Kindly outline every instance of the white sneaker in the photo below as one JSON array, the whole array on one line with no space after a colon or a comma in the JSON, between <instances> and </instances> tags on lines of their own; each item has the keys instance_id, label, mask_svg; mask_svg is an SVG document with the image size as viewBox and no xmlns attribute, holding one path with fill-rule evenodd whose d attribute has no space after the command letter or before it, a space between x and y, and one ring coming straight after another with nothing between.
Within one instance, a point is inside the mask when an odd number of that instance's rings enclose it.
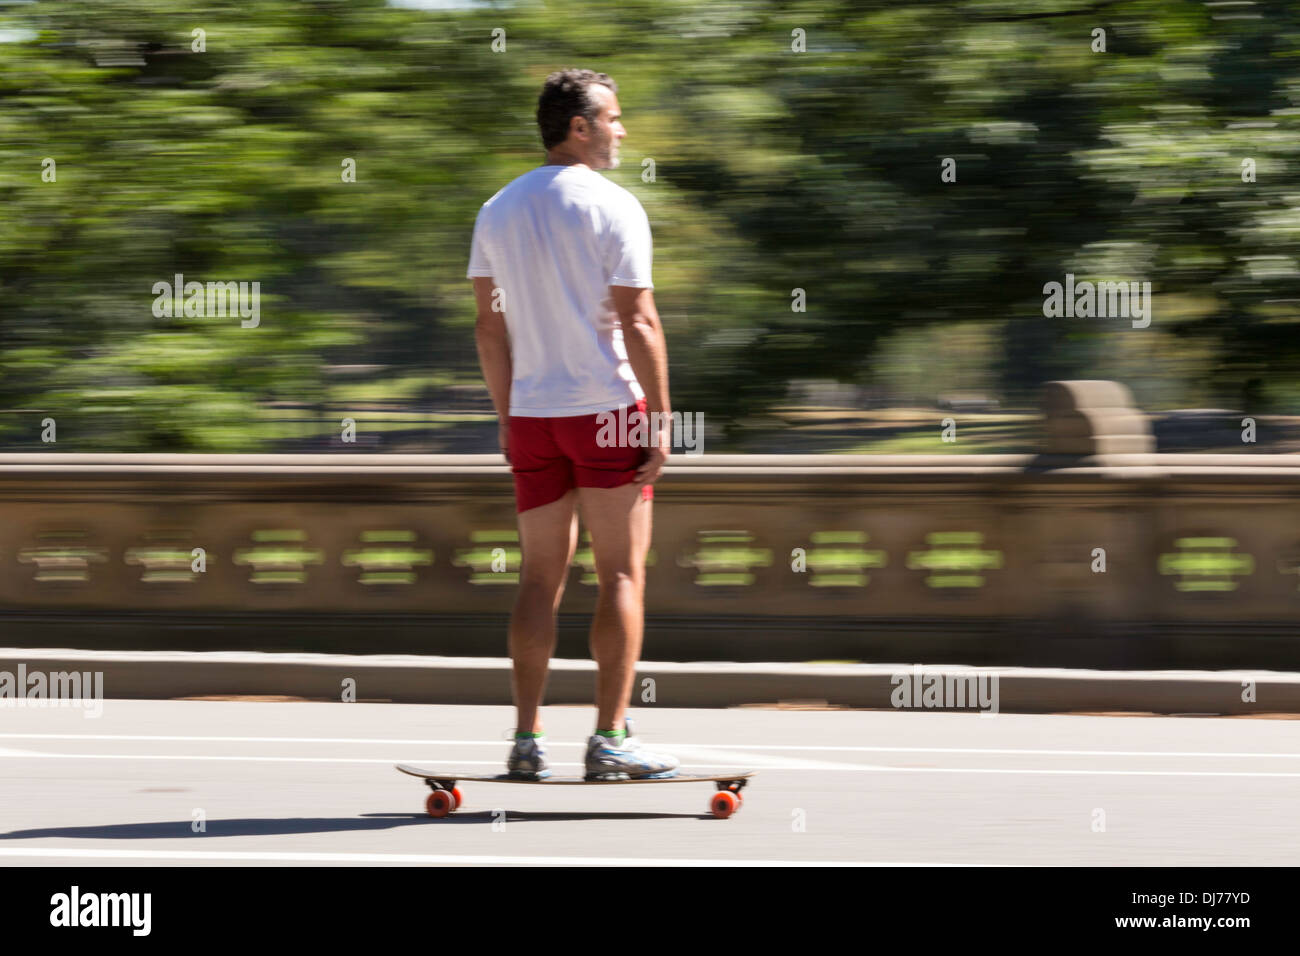
<instances>
[{"instance_id":1,"label":"white sneaker","mask_svg":"<svg viewBox=\"0 0 1300 956\"><path fill-rule=\"evenodd\" d=\"M510 777L521 779L544 779L552 775L546 760L545 736L532 738L516 738L507 760L507 770Z\"/></svg>"},{"instance_id":2,"label":"white sneaker","mask_svg":"<svg viewBox=\"0 0 1300 956\"><path fill-rule=\"evenodd\" d=\"M631 720L625 720L625 736L611 737L594 734L589 737L586 758L586 780L618 780L671 777L676 775L679 762L674 756L646 750L633 735Z\"/></svg>"}]
</instances>

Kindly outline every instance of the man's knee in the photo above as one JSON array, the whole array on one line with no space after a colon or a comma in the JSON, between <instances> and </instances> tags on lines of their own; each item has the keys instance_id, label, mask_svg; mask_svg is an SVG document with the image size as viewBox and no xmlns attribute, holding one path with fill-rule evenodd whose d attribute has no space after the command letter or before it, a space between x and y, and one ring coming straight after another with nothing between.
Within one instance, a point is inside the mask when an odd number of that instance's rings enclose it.
<instances>
[{"instance_id":1,"label":"man's knee","mask_svg":"<svg viewBox=\"0 0 1300 956\"><path fill-rule=\"evenodd\" d=\"M644 572L631 568L602 571L597 568L597 579L599 592L602 597L608 595L612 596L627 593L639 594L643 588L644 580Z\"/></svg>"},{"instance_id":2,"label":"man's knee","mask_svg":"<svg viewBox=\"0 0 1300 956\"><path fill-rule=\"evenodd\" d=\"M548 605L558 600L563 593L565 582L565 576L552 574L544 575L521 575L517 597L518 602L524 604L533 604Z\"/></svg>"}]
</instances>

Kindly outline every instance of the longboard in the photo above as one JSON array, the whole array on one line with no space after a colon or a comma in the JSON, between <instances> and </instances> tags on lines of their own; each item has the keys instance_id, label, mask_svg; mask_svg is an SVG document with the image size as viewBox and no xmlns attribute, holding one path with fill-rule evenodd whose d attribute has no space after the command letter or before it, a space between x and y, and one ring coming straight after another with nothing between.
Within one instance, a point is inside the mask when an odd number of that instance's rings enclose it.
<instances>
[{"instance_id":1,"label":"longboard","mask_svg":"<svg viewBox=\"0 0 1300 956\"><path fill-rule=\"evenodd\" d=\"M716 818L727 818L744 803L741 792L755 771L710 774L681 772L669 777L654 777L619 780L588 780L582 777L555 775L542 779L517 778L506 774L488 775L452 770L420 768L399 763L395 768L405 774L422 778L433 791L426 801L426 811L434 818L444 817L459 808L463 802L457 782L509 783L553 786L688 783L715 782L717 791L710 801L710 810Z\"/></svg>"}]
</instances>

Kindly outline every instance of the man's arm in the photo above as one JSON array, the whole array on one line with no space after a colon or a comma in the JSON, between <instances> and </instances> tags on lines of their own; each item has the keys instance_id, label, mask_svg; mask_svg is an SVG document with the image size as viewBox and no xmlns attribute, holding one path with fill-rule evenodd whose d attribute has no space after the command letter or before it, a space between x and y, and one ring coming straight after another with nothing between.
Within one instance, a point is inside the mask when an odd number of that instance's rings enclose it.
<instances>
[{"instance_id":1,"label":"man's arm","mask_svg":"<svg viewBox=\"0 0 1300 956\"><path fill-rule=\"evenodd\" d=\"M494 279L490 277L474 277L473 282L477 311L475 335L481 370L499 418L502 423L508 422L512 371L510 345L504 312L493 311L492 305L495 286Z\"/></svg>"},{"instance_id":2,"label":"man's arm","mask_svg":"<svg viewBox=\"0 0 1300 956\"><path fill-rule=\"evenodd\" d=\"M650 436L651 454L637 475L637 481L650 482L656 480L670 452L672 436L671 407L668 386L668 362L665 338L651 289L620 286L610 286L611 297L622 328L623 339L630 366L645 395L648 414L660 413L658 431Z\"/></svg>"},{"instance_id":3,"label":"man's arm","mask_svg":"<svg viewBox=\"0 0 1300 956\"><path fill-rule=\"evenodd\" d=\"M492 309L494 285L493 277L474 277L473 282L477 312L475 335L480 367L499 419L499 429L502 452L508 462L510 457L507 443L512 369L510 343L504 313Z\"/></svg>"},{"instance_id":4,"label":"man's arm","mask_svg":"<svg viewBox=\"0 0 1300 956\"><path fill-rule=\"evenodd\" d=\"M651 289L619 286L610 286L611 295L621 326L629 363L646 397L647 411L669 414L671 410L668 388L668 373L666 343Z\"/></svg>"}]
</instances>

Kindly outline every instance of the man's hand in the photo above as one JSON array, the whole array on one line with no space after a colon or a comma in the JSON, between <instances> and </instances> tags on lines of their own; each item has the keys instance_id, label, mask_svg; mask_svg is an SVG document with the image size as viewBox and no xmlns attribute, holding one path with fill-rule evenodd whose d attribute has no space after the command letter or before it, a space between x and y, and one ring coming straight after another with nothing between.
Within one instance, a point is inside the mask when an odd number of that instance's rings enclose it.
<instances>
[{"instance_id":1,"label":"man's hand","mask_svg":"<svg viewBox=\"0 0 1300 956\"><path fill-rule=\"evenodd\" d=\"M509 423L504 421L499 424L498 440L501 452L509 465L511 463L509 449Z\"/></svg>"},{"instance_id":2,"label":"man's hand","mask_svg":"<svg viewBox=\"0 0 1300 956\"><path fill-rule=\"evenodd\" d=\"M647 458L639 467L634 477L634 481L639 485L653 484L659 478L671 452L671 426L656 435L648 451Z\"/></svg>"}]
</instances>

